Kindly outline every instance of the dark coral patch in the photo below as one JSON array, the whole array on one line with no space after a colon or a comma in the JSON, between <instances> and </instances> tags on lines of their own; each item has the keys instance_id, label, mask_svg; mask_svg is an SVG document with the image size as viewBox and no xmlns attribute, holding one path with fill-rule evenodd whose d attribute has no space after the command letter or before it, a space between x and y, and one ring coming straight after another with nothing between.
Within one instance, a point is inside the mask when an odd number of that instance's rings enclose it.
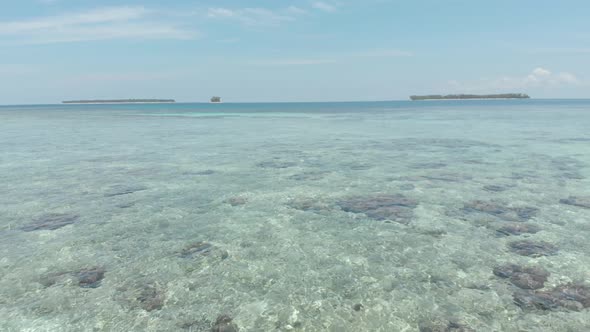
<instances>
[{"instance_id":1,"label":"dark coral patch","mask_svg":"<svg viewBox=\"0 0 590 332\"><path fill-rule=\"evenodd\" d=\"M475 330L468 326L464 324L455 321L437 320L432 321L420 323L419 328L419 332L475 332Z\"/></svg>"},{"instance_id":2,"label":"dark coral patch","mask_svg":"<svg viewBox=\"0 0 590 332\"><path fill-rule=\"evenodd\" d=\"M438 169L447 167L447 164L439 162L424 162L422 163L416 163L411 165L410 168L415 169Z\"/></svg>"},{"instance_id":3,"label":"dark coral patch","mask_svg":"<svg viewBox=\"0 0 590 332\"><path fill-rule=\"evenodd\" d=\"M70 271L53 273L46 275L41 278L40 283L46 287L49 287L59 283L74 279L80 287L85 288L96 288L100 286L101 282L104 278L106 271L103 267L93 267L91 268L87 268L75 271Z\"/></svg>"},{"instance_id":4,"label":"dark coral patch","mask_svg":"<svg viewBox=\"0 0 590 332\"><path fill-rule=\"evenodd\" d=\"M491 192L502 192L508 190L508 187L499 185L487 185L482 188L485 190Z\"/></svg>"},{"instance_id":5,"label":"dark coral patch","mask_svg":"<svg viewBox=\"0 0 590 332\"><path fill-rule=\"evenodd\" d=\"M317 181L322 179L326 176L327 172L317 171L318 172L313 172L309 171L311 172L306 172L290 176L289 179L297 181Z\"/></svg>"},{"instance_id":6,"label":"dark coral patch","mask_svg":"<svg viewBox=\"0 0 590 332\"><path fill-rule=\"evenodd\" d=\"M582 284L571 283L569 284L561 285L549 290L541 291L520 291L513 294L514 303L525 310L555 310L562 309L574 311L580 311L586 308L590 307L590 288Z\"/></svg>"},{"instance_id":7,"label":"dark coral patch","mask_svg":"<svg viewBox=\"0 0 590 332\"><path fill-rule=\"evenodd\" d=\"M239 196L235 196L237 197L232 197L227 199L225 202L233 206L245 205L247 202L248 201L247 198Z\"/></svg>"},{"instance_id":8,"label":"dark coral patch","mask_svg":"<svg viewBox=\"0 0 590 332\"><path fill-rule=\"evenodd\" d=\"M205 242L200 241L192 244L184 248L180 253L180 257L185 258L193 258L201 256L206 256L210 254L214 248L212 244Z\"/></svg>"},{"instance_id":9,"label":"dark coral patch","mask_svg":"<svg viewBox=\"0 0 590 332\"><path fill-rule=\"evenodd\" d=\"M512 284L522 289L538 289L543 288L546 281L550 274L548 271L540 267L525 267L513 264L508 264L495 267L493 270L494 275L503 278L509 279Z\"/></svg>"},{"instance_id":10,"label":"dark coral patch","mask_svg":"<svg viewBox=\"0 0 590 332\"><path fill-rule=\"evenodd\" d=\"M512 242L508 244L510 250L519 255L533 257L550 256L558 254L558 248L554 245L550 243L543 241L539 241L524 240Z\"/></svg>"},{"instance_id":11,"label":"dark coral patch","mask_svg":"<svg viewBox=\"0 0 590 332\"><path fill-rule=\"evenodd\" d=\"M126 195L141 191L147 190L148 188L144 186L138 185L117 185L110 187L110 189L103 195L106 197L112 197Z\"/></svg>"},{"instance_id":12,"label":"dark coral patch","mask_svg":"<svg viewBox=\"0 0 590 332\"><path fill-rule=\"evenodd\" d=\"M233 320L230 316L226 315L220 315L216 320L215 324L211 327L211 332L238 332L239 330L238 326L234 323L232 322Z\"/></svg>"},{"instance_id":13,"label":"dark coral patch","mask_svg":"<svg viewBox=\"0 0 590 332\"><path fill-rule=\"evenodd\" d=\"M533 207L510 207L494 201L475 200L464 204L463 211L470 213L482 213L490 215L506 221L525 221L535 217L539 210Z\"/></svg>"},{"instance_id":14,"label":"dark coral patch","mask_svg":"<svg viewBox=\"0 0 590 332\"><path fill-rule=\"evenodd\" d=\"M21 228L22 230L27 232L41 230L55 230L66 226L74 223L78 220L79 216L75 214L63 213L65 214L55 213L48 213L50 214L45 214L33 220L33 222L26 225Z\"/></svg>"},{"instance_id":15,"label":"dark coral patch","mask_svg":"<svg viewBox=\"0 0 590 332\"><path fill-rule=\"evenodd\" d=\"M505 225L496 230L499 235L509 236L513 235L518 236L524 234L535 234L541 230L541 228L535 225L528 224L522 223L510 223L512 224Z\"/></svg>"},{"instance_id":16,"label":"dark coral patch","mask_svg":"<svg viewBox=\"0 0 590 332\"><path fill-rule=\"evenodd\" d=\"M95 288L99 287L101 282L104 277L106 271L103 268L95 267L94 268L84 269L74 272L74 275L77 277L79 286L83 288Z\"/></svg>"},{"instance_id":17,"label":"dark coral patch","mask_svg":"<svg viewBox=\"0 0 590 332\"><path fill-rule=\"evenodd\" d=\"M160 289L157 285L153 284L145 284L140 290L139 294L136 299L142 309L149 312L163 308L165 300L165 295L164 291Z\"/></svg>"},{"instance_id":18,"label":"dark coral patch","mask_svg":"<svg viewBox=\"0 0 590 332\"><path fill-rule=\"evenodd\" d=\"M571 196L563 200L561 198L560 203L568 205L576 206L586 208L590 208L590 196L586 197L587 196Z\"/></svg>"},{"instance_id":19,"label":"dark coral patch","mask_svg":"<svg viewBox=\"0 0 590 332\"><path fill-rule=\"evenodd\" d=\"M408 224L413 216L413 209L418 205L417 201L399 194L392 195L380 195L364 197L354 197L336 202L344 212L363 213L370 218L381 221L388 220Z\"/></svg>"},{"instance_id":20,"label":"dark coral patch","mask_svg":"<svg viewBox=\"0 0 590 332\"><path fill-rule=\"evenodd\" d=\"M266 161L258 163L257 166L261 168L267 168L282 169L296 166L298 164L294 162L293 162L274 160L272 161Z\"/></svg>"}]
</instances>

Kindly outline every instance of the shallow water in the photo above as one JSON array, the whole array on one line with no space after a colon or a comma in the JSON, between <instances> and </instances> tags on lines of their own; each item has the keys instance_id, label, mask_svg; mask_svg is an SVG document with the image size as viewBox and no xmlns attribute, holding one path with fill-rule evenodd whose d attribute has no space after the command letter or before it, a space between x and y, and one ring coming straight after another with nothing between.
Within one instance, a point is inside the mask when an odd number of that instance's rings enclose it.
<instances>
[{"instance_id":1,"label":"shallow water","mask_svg":"<svg viewBox=\"0 0 590 332\"><path fill-rule=\"evenodd\" d=\"M590 101L529 100L295 104L222 104L39 106L0 107L0 294L0 331L210 331L220 315L230 316L214 327L249 331L445 331L590 331L590 308L585 308L584 288L574 296L558 287L590 287L590 206L583 201L590 195ZM493 269L504 264L539 267L550 273L542 288L532 291ZM554 298L549 306L523 304L523 291L526 298L546 294L567 294L567 305Z\"/></svg>"}]
</instances>

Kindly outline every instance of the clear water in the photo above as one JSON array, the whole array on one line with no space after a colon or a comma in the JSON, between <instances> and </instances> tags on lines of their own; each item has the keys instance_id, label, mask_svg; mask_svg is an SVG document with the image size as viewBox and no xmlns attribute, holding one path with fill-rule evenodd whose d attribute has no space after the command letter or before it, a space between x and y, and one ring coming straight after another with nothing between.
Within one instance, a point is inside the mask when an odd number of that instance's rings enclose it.
<instances>
[{"instance_id":1,"label":"clear water","mask_svg":"<svg viewBox=\"0 0 590 332\"><path fill-rule=\"evenodd\" d=\"M228 315L234 321L215 327L245 331L420 331L577 331L590 331L590 308L566 306L527 308L516 304L514 294L528 292L492 272L493 268L508 263L545 268L550 274L539 293L564 285L590 285L590 208L564 203L563 198L590 196L590 101L529 100L296 104L222 104L39 106L0 107L0 331L210 331L219 315ZM415 202L401 208L400 218L381 217L349 206L354 199L372 205L379 195L392 195ZM537 257L518 255L509 245L520 240L541 241L554 245L558 253ZM535 225L539 232L508 236L496 230L513 225ZM473 209L475 199L494 204L495 211ZM105 271L92 281L92 269Z\"/></svg>"}]
</instances>

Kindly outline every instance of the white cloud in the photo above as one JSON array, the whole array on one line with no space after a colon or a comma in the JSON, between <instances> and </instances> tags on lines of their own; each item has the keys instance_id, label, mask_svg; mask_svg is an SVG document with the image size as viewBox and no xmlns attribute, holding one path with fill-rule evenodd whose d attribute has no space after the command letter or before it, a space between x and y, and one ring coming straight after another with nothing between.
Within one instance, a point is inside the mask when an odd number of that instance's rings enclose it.
<instances>
[{"instance_id":1,"label":"white cloud","mask_svg":"<svg viewBox=\"0 0 590 332\"><path fill-rule=\"evenodd\" d=\"M149 14L153 13L142 6L134 7L123 6L97 9L89 11L64 15L9 22L0 22L0 37L10 38L19 43L52 43L97 40L129 38L140 39L186 39L194 37L195 33L181 28L174 24L153 21Z\"/></svg>"},{"instance_id":2,"label":"white cloud","mask_svg":"<svg viewBox=\"0 0 590 332\"><path fill-rule=\"evenodd\" d=\"M332 12L336 11L336 6L333 5L322 1L316 1L311 4L312 8L327 12Z\"/></svg>"},{"instance_id":3,"label":"white cloud","mask_svg":"<svg viewBox=\"0 0 590 332\"><path fill-rule=\"evenodd\" d=\"M307 13L307 11L298 7L294 6L289 6L286 10L287 12L298 15L305 14Z\"/></svg>"},{"instance_id":4,"label":"white cloud","mask_svg":"<svg viewBox=\"0 0 590 332\"><path fill-rule=\"evenodd\" d=\"M537 77L546 77L551 76L551 72L548 70L543 68L537 67L539 68L535 68L532 72L531 75Z\"/></svg>"},{"instance_id":5,"label":"white cloud","mask_svg":"<svg viewBox=\"0 0 590 332\"><path fill-rule=\"evenodd\" d=\"M580 80L573 74L568 72L564 72L554 73L545 68L539 67L534 69L528 74L524 76L506 76L499 78L483 78L478 81L469 83L452 80L448 82L448 86L455 92L476 92L522 90L545 88L555 88L570 85L580 84Z\"/></svg>"},{"instance_id":6,"label":"white cloud","mask_svg":"<svg viewBox=\"0 0 590 332\"><path fill-rule=\"evenodd\" d=\"M233 20L248 26L260 26L269 25L274 26L285 22L294 21L297 15L300 15L306 12L296 7L291 6L285 9L276 10L272 10L264 8L242 8L238 9L218 8L208 8L207 17L214 19L218 19Z\"/></svg>"}]
</instances>

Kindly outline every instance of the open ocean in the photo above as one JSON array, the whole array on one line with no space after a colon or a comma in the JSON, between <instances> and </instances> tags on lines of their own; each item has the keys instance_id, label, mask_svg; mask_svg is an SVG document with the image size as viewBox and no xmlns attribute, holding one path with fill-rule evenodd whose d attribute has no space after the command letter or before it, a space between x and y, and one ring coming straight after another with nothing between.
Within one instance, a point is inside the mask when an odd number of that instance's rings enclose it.
<instances>
[{"instance_id":1,"label":"open ocean","mask_svg":"<svg viewBox=\"0 0 590 332\"><path fill-rule=\"evenodd\" d=\"M0 115L0 331L332 331L419 331L423 332L514 331L590 331L590 100L490 100L462 101L327 103L90 105L1 106Z\"/></svg>"}]
</instances>

